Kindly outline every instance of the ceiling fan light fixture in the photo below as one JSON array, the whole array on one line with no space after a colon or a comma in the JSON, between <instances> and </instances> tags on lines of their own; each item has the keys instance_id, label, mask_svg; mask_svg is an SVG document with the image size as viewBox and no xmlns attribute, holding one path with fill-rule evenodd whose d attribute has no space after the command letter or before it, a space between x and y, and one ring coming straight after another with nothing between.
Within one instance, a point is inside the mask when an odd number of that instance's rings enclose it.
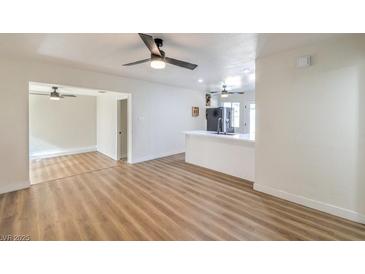
<instances>
[{"instance_id":1,"label":"ceiling fan light fixture","mask_svg":"<svg viewBox=\"0 0 365 274\"><path fill-rule=\"evenodd\" d=\"M223 84L223 89L221 93L221 98L227 98L229 94L226 89L226 84Z\"/></svg>"},{"instance_id":2,"label":"ceiling fan light fixture","mask_svg":"<svg viewBox=\"0 0 365 274\"><path fill-rule=\"evenodd\" d=\"M56 101L60 100L60 97L50 96L49 100L50 99L51 100L55 100Z\"/></svg>"},{"instance_id":3,"label":"ceiling fan light fixture","mask_svg":"<svg viewBox=\"0 0 365 274\"><path fill-rule=\"evenodd\" d=\"M58 92L54 91L52 92L51 93L49 99L52 100L60 100L61 97L60 96Z\"/></svg>"},{"instance_id":4,"label":"ceiling fan light fixture","mask_svg":"<svg viewBox=\"0 0 365 274\"><path fill-rule=\"evenodd\" d=\"M151 61L150 66L155 69L164 69L166 65L166 64L163 57L158 56L154 55L151 55Z\"/></svg>"},{"instance_id":5,"label":"ceiling fan light fixture","mask_svg":"<svg viewBox=\"0 0 365 274\"><path fill-rule=\"evenodd\" d=\"M160 60L152 60L150 65L151 65L152 68L157 69L164 69L166 65L164 61Z\"/></svg>"}]
</instances>

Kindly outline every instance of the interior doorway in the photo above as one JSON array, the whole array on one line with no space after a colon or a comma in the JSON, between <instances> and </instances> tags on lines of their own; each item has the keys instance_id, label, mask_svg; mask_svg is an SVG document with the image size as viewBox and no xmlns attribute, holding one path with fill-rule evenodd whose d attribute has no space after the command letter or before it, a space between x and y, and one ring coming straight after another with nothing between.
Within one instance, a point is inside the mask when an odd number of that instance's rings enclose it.
<instances>
[{"instance_id":1,"label":"interior doorway","mask_svg":"<svg viewBox=\"0 0 365 274\"><path fill-rule=\"evenodd\" d=\"M131 94L125 93L83 88L54 84L29 82L29 155L30 179L32 184L59 179L92 171L111 167L117 164L121 160L132 163L132 143Z\"/></svg>"},{"instance_id":2,"label":"interior doorway","mask_svg":"<svg viewBox=\"0 0 365 274\"><path fill-rule=\"evenodd\" d=\"M118 140L117 144L118 150L118 158L121 160L128 160L128 99L124 99L122 100L118 100L117 112L118 136Z\"/></svg>"},{"instance_id":3,"label":"interior doorway","mask_svg":"<svg viewBox=\"0 0 365 274\"><path fill-rule=\"evenodd\" d=\"M117 94L108 92L98 96L97 101L97 150L102 153L117 161L122 159L132 164L132 134L131 130L132 126L131 111L131 94Z\"/></svg>"}]
</instances>

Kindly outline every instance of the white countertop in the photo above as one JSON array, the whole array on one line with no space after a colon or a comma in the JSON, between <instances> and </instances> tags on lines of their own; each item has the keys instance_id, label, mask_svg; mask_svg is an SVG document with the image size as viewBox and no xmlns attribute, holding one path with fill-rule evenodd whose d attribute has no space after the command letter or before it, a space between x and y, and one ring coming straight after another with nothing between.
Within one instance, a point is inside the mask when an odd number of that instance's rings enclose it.
<instances>
[{"instance_id":1,"label":"white countertop","mask_svg":"<svg viewBox=\"0 0 365 274\"><path fill-rule=\"evenodd\" d=\"M227 140L227 139L234 140L244 141L251 142L255 142L255 135L253 134L238 134L238 133L233 135L217 134L215 133L217 132L209 131L196 130L194 131L185 131L184 133L187 135L191 135L204 136L214 138L219 138Z\"/></svg>"}]
</instances>

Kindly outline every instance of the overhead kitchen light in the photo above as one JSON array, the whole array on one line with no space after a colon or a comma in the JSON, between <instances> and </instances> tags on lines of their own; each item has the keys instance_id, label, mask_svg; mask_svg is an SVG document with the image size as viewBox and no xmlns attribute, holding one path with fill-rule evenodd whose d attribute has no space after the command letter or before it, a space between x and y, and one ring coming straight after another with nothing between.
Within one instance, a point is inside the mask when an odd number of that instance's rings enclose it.
<instances>
[{"instance_id":1,"label":"overhead kitchen light","mask_svg":"<svg viewBox=\"0 0 365 274\"><path fill-rule=\"evenodd\" d=\"M242 71L246 74L248 74L250 71L250 69L247 68Z\"/></svg>"},{"instance_id":2,"label":"overhead kitchen light","mask_svg":"<svg viewBox=\"0 0 365 274\"><path fill-rule=\"evenodd\" d=\"M203 79L199 78L201 79L198 79L199 84L200 83L203 83Z\"/></svg>"},{"instance_id":3,"label":"overhead kitchen light","mask_svg":"<svg viewBox=\"0 0 365 274\"><path fill-rule=\"evenodd\" d=\"M152 55L151 57L151 61L150 66L155 69L164 69L166 65L165 61L161 58L162 57Z\"/></svg>"},{"instance_id":4,"label":"overhead kitchen light","mask_svg":"<svg viewBox=\"0 0 365 274\"><path fill-rule=\"evenodd\" d=\"M227 98L229 94L223 94L222 92L221 97L222 98Z\"/></svg>"}]
</instances>

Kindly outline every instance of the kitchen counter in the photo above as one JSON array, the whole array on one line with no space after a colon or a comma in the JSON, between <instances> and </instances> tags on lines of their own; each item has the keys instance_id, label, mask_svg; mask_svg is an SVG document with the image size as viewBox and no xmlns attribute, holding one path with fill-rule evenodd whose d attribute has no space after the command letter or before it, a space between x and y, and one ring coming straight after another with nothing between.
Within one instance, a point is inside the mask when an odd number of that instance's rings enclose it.
<instances>
[{"instance_id":1,"label":"kitchen counter","mask_svg":"<svg viewBox=\"0 0 365 274\"><path fill-rule=\"evenodd\" d=\"M255 141L255 136L248 134L236 134L232 135L216 134L216 132L202 131L185 131L185 161L192 164L200 166L237 177L254 182Z\"/></svg>"},{"instance_id":2,"label":"kitchen counter","mask_svg":"<svg viewBox=\"0 0 365 274\"><path fill-rule=\"evenodd\" d=\"M183 132L187 135L203 136L206 137L217 138L231 140L243 141L255 143L255 135L253 134L240 134L236 133L232 134L226 134L220 133L222 134L217 134L217 132L211 131L201 131L195 130L197 131L189 131Z\"/></svg>"}]
</instances>

